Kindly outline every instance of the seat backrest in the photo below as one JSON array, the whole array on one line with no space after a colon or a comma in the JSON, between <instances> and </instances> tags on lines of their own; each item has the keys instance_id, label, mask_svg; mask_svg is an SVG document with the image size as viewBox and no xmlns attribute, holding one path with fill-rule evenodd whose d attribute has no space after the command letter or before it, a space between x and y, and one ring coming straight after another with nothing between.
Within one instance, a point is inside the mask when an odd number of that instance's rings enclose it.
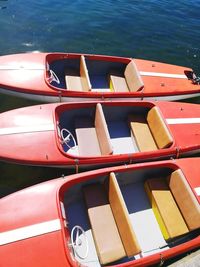
<instances>
[{"instance_id":1,"label":"seat backrest","mask_svg":"<svg viewBox=\"0 0 200 267\"><path fill-rule=\"evenodd\" d=\"M152 134L157 145L159 149L166 148L172 145L173 141L173 139L165 123L164 122L162 117L157 107L154 107L150 109L147 115L147 121Z\"/></svg>"},{"instance_id":2,"label":"seat backrest","mask_svg":"<svg viewBox=\"0 0 200 267\"><path fill-rule=\"evenodd\" d=\"M109 132L108 130L106 121L104 116L102 107L100 103L99 102L96 106L95 121L95 127L98 140L102 156L103 155L108 155L113 153L112 145L111 144Z\"/></svg>"},{"instance_id":3,"label":"seat backrest","mask_svg":"<svg viewBox=\"0 0 200 267\"><path fill-rule=\"evenodd\" d=\"M179 169L172 173L168 179L169 187L176 201L190 231L198 228L200 227L200 206L191 189L181 170Z\"/></svg>"},{"instance_id":4,"label":"seat backrest","mask_svg":"<svg viewBox=\"0 0 200 267\"><path fill-rule=\"evenodd\" d=\"M85 60L85 57L82 55L81 54L80 61L80 74L81 80L83 91L91 91L92 86L91 85L88 72Z\"/></svg>"},{"instance_id":5,"label":"seat backrest","mask_svg":"<svg viewBox=\"0 0 200 267\"><path fill-rule=\"evenodd\" d=\"M144 84L140 75L135 64L132 60L126 67L124 74L126 81L128 85L129 89L131 92L135 92L141 90L144 86Z\"/></svg>"},{"instance_id":6,"label":"seat backrest","mask_svg":"<svg viewBox=\"0 0 200 267\"><path fill-rule=\"evenodd\" d=\"M125 203L120 189L116 178L114 173L111 173L109 178L108 191L108 196L111 208L120 234L123 245L127 255L129 257L140 253L141 249L139 245L131 224L128 211Z\"/></svg>"}]
</instances>

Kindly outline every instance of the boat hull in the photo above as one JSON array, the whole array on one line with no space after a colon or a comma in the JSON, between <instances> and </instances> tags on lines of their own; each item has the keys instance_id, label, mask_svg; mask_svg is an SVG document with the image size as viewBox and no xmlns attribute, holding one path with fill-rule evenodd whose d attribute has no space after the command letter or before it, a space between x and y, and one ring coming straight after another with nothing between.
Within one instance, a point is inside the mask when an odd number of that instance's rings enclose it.
<instances>
[{"instance_id":1,"label":"boat hull","mask_svg":"<svg viewBox=\"0 0 200 267\"><path fill-rule=\"evenodd\" d=\"M148 102L142 101L138 102L134 101L125 102L111 101L99 101L95 102L65 103L39 105L28 107L6 112L0 115L0 156L1 160L15 163L41 166L56 167L72 167L77 170L80 168L90 168L121 164L125 164L171 158L177 158L199 153L200 149L200 141L198 133L200 122L200 109L199 105L194 104L167 102ZM82 119L82 114L91 114L97 105L101 105L106 113L107 124L109 129L110 141L114 150L112 154L106 155L88 155L88 153L81 155L78 152L74 154L67 150L59 136L58 125L62 128L67 128L72 131L76 141L78 137L74 124L78 118L79 124ZM163 121L173 138L172 143L169 147L162 149L153 149L148 151L138 150L137 145L134 145L134 139L131 135L130 126L128 122L129 114L145 110L155 107L160 110ZM88 149L91 144L88 142Z\"/></svg>"},{"instance_id":2,"label":"boat hull","mask_svg":"<svg viewBox=\"0 0 200 267\"><path fill-rule=\"evenodd\" d=\"M91 101L103 101L101 100L107 101L111 101L112 97L108 97L104 96L102 100L102 96L98 97L100 98L75 97L61 96L63 97L55 96L51 96L35 94L28 93L11 90L0 88L0 93L10 96L18 97L30 100L42 102L40 103L51 103L72 102L77 102L86 101L84 102ZM128 98L129 101L140 101L138 100L145 101L177 101L189 99L198 98L200 97L200 93L195 93L191 94L187 93L188 94L183 94L164 96L159 96L145 97L122 97L117 98L117 101L127 101L127 98ZM116 99L113 96L114 101Z\"/></svg>"},{"instance_id":3,"label":"boat hull","mask_svg":"<svg viewBox=\"0 0 200 267\"><path fill-rule=\"evenodd\" d=\"M80 219L86 206L76 204L76 195L69 195L73 192L73 188L78 192L82 186L94 184L94 182L101 181L111 173L115 173L121 177L121 182L124 174L127 179L132 179L129 173L133 173L138 176L160 173L169 169L173 171L179 169L184 173L196 200L200 204L199 183L199 158L183 159L144 163L125 166L119 166L106 168L60 178L45 182L20 191L2 198L0 202L0 211L1 215L0 230L0 241L1 247L0 254L2 266L14 266L18 265L23 267L27 266L28 261L30 266L35 266L36 261L38 267L57 266L63 266L74 267L81 264L85 266L92 266L89 261L78 258L74 253L70 245L71 244L70 235L71 229L78 219L78 225L87 221ZM162 263L188 252L199 248L200 244L200 238L197 232L196 234L189 236L189 239L180 239L179 243L163 248L159 248L160 251L152 251L147 255L126 259L125 262L113 263L108 264L108 266L136 266L148 266L155 264ZM76 210L76 217L71 217L72 207ZM142 205L141 201L137 207L140 209ZM130 217L133 211L129 209ZM97 261L96 266L101 266ZM93 251L90 246L90 254ZM91 229L86 227L85 231ZM146 236L147 241L150 239ZM133 183L137 184L137 180Z\"/></svg>"},{"instance_id":4,"label":"boat hull","mask_svg":"<svg viewBox=\"0 0 200 267\"><path fill-rule=\"evenodd\" d=\"M2 93L9 94L33 100L37 100L43 102L63 102L97 100L103 99L108 100L115 99L144 100L157 100L174 101L197 97L200 95L200 86L193 81L193 73L192 69L158 62L127 58L96 55L45 53L31 53L29 54L19 54L0 57L0 89ZM114 91L110 89L110 82L105 80L109 75L110 70L119 66L124 66L133 61L137 68L144 85L143 89L134 92L130 91ZM66 88L63 74L66 68L69 60L70 62L79 60L82 57L84 57L89 68L89 74L88 78L94 88L87 90L79 90L75 83L74 88ZM49 81L48 73L52 67L59 78L59 84L53 83ZM94 83L98 83L98 79L102 79L100 88ZM93 74L93 69L97 70ZM98 67L102 65L104 67Z\"/></svg>"}]
</instances>

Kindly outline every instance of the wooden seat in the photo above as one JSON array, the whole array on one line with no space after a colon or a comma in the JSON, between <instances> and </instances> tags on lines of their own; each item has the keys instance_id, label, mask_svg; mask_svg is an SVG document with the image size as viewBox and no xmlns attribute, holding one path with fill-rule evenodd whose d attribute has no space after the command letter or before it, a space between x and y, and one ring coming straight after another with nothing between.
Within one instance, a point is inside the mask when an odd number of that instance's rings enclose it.
<instances>
[{"instance_id":1,"label":"wooden seat","mask_svg":"<svg viewBox=\"0 0 200 267\"><path fill-rule=\"evenodd\" d=\"M93 235L98 256L101 264L106 264L117 260L122 258L126 256L126 255L118 230L106 193L106 192L102 185L98 184L93 184L95 185L90 185L84 188L84 195L88 211L88 215L90 222Z\"/></svg>"},{"instance_id":2,"label":"wooden seat","mask_svg":"<svg viewBox=\"0 0 200 267\"><path fill-rule=\"evenodd\" d=\"M88 211L88 214L95 243L96 248L101 264L107 264L120 259L126 256L132 256L137 254L141 251L129 220L129 215L120 190L114 173L111 173L108 182L108 189L107 194L104 186L99 184L94 184L87 186L83 189L87 207Z\"/></svg>"},{"instance_id":3,"label":"wooden seat","mask_svg":"<svg viewBox=\"0 0 200 267\"><path fill-rule=\"evenodd\" d=\"M111 72L109 76L110 80L110 88L114 90L116 92L136 92L140 90L144 87L144 84L139 73L135 64L132 60L126 67L123 75L121 74Z\"/></svg>"},{"instance_id":4,"label":"wooden seat","mask_svg":"<svg viewBox=\"0 0 200 267\"><path fill-rule=\"evenodd\" d=\"M180 169L175 171L168 177L168 179L169 187L184 218L189 230L194 230L199 228L200 226L200 206L191 189L181 170Z\"/></svg>"},{"instance_id":5,"label":"wooden seat","mask_svg":"<svg viewBox=\"0 0 200 267\"><path fill-rule=\"evenodd\" d=\"M163 149L161 148L166 148L172 145L173 141L173 139L160 113L158 108L156 107L154 107L150 109L147 115L147 119L148 125L150 129L158 148Z\"/></svg>"},{"instance_id":6,"label":"wooden seat","mask_svg":"<svg viewBox=\"0 0 200 267\"><path fill-rule=\"evenodd\" d=\"M156 107L152 107L148 112L146 117L143 115L133 114L129 115L129 123L133 136L140 151L144 152L147 151L152 151L154 150L166 148L171 146L173 142L173 139L164 121L163 120L158 108Z\"/></svg>"},{"instance_id":7,"label":"wooden seat","mask_svg":"<svg viewBox=\"0 0 200 267\"><path fill-rule=\"evenodd\" d=\"M112 90L116 92L129 92L129 89L125 79L125 77L118 75L114 74L110 74L110 86L111 90Z\"/></svg>"},{"instance_id":8,"label":"wooden seat","mask_svg":"<svg viewBox=\"0 0 200 267\"><path fill-rule=\"evenodd\" d=\"M170 190L169 186L168 186L165 178L155 178L151 179L150 179L145 182L145 188L149 197L152 207L153 210L163 235L165 239L168 239L180 236L188 232L189 232L188 228L176 203Z\"/></svg>"},{"instance_id":9,"label":"wooden seat","mask_svg":"<svg viewBox=\"0 0 200 267\"><path fill-rule=\"evenodd\" d=\"M77 70L68 69L70 70L65 70L65 76L66 88L69 90L78 91L82 91L81 77L80 76Z\"/></svg>"},{"instance_id":10,"label":"wooden seat","mask_svg":"<svg viewBox=\"0 0 200 267\"><path fill-rule=\"evenodd\" d=\"M101 104L98 103L96 107L95 117L94 122L93 122L91 118L83 117L76 118L75 129L77 139L79 154L81 156L93 156L108 155L113 153L113 151L107 126L103 111Z\"/></svg>"},{"instance_id":11,"label":"wooden seat","mask_svg":"<svg viewBox=\"0 0 200 267\"><path fill-rule=\"evenodd\" d=\"M129 123L133 137L138 147L139 151L145 152L146 151L151 151L156 150L158 149L151 132L147 122L145 118L143 116L139 115L130 115L129 118Z\"/></svg>"},{"instance_id":12,"label":"wooden seat","mask_svg":"<svg viewBox=\"0 0 200 267\"><path fill-rule=\"evenodd\" d=\"M128 85L130 91L132 92L136 92L140 90L144 87L144 84L140 75L137 69L136 65L133 60L126 66L126 68L124 74L126 81Z\"/></svg>"},{"instance_id":13,"label":"wooden seat","mask_svg":"<svg viewBox=\"0 0 200 267\"><path fill-rule=\"evenodd\" d=\"M96 107L95 120L95 127L97 135L100 148L102 156L103 155L108 155L113 153L113 149L111 144L110 137L106 121L104 115L103 111L102 106L99 102Z\"/></svg>"},{"instance_id":14,"label":"wooden seat","mask_svg":"<svg viewBox=\"0 0 200 267\"><path fill-rule=\"evenodd\" d=\"M100 156L101 154L101 152L97 136L95 127L93 121L92 123L92 118L88 117L80 117L76 119L75 124L76 129L75 129L78 146L79 155L82 156Z\"/></svg>"},{"instance_id":15,"label":"wooden seat","mask_svg":"<svg viewBox=\"0 0 200 267\"><path fill-rule=\"evenodd\" d=\"M121 238L127 256L130 257L140 253L141 249L138 243L136 236L132 227L127 208L122 195L121 191L114 173L111 173L109 178L109 182L108 191L109 200L112 210Z\"/></svg>"},{"instance_id":16,"label":"wooden seat","mask_svg":"<svg viewBox=\"0 0 200 267\"><path fill-rule=\"evenodd\" d=\"M80 60L80 69L79 71L71 70L66 70L65 73L65 77L66 87L68 90L83 91L91 91L91 85L87 68L85 60L85 56L81 55Z\"/></svg>"}]
</instances>

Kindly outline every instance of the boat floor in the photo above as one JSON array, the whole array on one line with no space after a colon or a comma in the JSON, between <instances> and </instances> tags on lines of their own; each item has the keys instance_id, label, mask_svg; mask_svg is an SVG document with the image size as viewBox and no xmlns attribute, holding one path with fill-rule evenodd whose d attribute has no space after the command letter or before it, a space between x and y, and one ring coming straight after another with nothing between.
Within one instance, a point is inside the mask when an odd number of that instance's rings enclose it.
<instances>
[{"instance_id":1,"label":"boat floor","mask_svg":"<svg viewBox=\"0 0 200 267\"><path fill-rule=\"evenodd\" d=\"M136 144L134 138L131 137L130 129L128 127L127 123L123 121L112 121L114 122L109 122L108 126L110 137L111 142L113 149L113 154L118 154L133 153L138 151L137 145Z\"/></svg>"},{"instance_id":2,"label":"boat floor","mask_svg":"<svg viewBox=\"0 0 200 267\"><path fill-rule=\"evenodd\" d=\"M136 234L137 238L142 250L142 253L133 257L132 259L137 259L144 256L150 255L168 248L167 244L163 237L157 222L145 191L143 182L137 182L135 183L129 184L121 186L121 190L127 207L133 228ZM87 258L83 260L76 256L76 258L79 262L87 264L87 266L101 266L98 260L90 226L88 219L86 207L85 206L83 197L79 198L69 204L69 203L64 205L66 210L69 223L70 232L75 225L79 225L83 228L86 233L89 245L89 254ZM131 260L127 258L125 258L119 261L124 262ZM84 251L84 244L82 247L83 251ZM82 252L80 247L80 254L84 252Z\"/></svg>"}]
</instances>

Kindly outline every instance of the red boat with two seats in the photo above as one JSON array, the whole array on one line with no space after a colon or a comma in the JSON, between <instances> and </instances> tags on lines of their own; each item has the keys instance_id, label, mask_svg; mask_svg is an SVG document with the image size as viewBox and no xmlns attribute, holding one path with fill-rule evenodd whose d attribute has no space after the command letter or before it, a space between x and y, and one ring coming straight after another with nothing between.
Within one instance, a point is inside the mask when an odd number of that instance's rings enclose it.
<instances>
[{"instance_id":1,"label":"red boat with two seats","mask_svg":"<svg viewBox=\"0 0 200 267\"><path fill-rule=\"evenodd\" d=\"M0 92L31 99L46 102L82 101L108 99L120 99L139 100L143 99L148 100L165 100L169 101L190 98L200 96L200 80L191 68L138 59L110 56L79 54L57 53L25 53L21 54L9 55L0 57Z\"/></svg>"},{"instance_id":2,"label":"red boat with two seats","mask_svg":"<svg viewBox=\"0 0 200 267\"><path fill-rule=\"evenodd\" d=\"M133 101L125 102L101 102L63 103L38 105L5 112L0 114L0 159L6 161L23 164L46 166L67 167L77 166L94 167L106 165L164 159L172 157L176 158L200 152L200 105L194 104L170 102L147 102L143 101L137 102Z\"/></svg>"},{"instance_id":3,"label":"red boat with two seats","mask_svg":"<svg viewBox=\"0 0 200 267\"><path fill-rule=\"evenodd\" d=\"M200 181L199 177L200 169L200 157L183 159L144 163L101 169L57 179L38 184L2 198L0 202L0 212L1 216L0 225L0 253L1 265L12 267L19 266L24 267L28 266L47 267L88 266L92 267L109 266L146 266L158 263L162 263L167 260L200 247Z\"/></svg>"}]
</instances>

